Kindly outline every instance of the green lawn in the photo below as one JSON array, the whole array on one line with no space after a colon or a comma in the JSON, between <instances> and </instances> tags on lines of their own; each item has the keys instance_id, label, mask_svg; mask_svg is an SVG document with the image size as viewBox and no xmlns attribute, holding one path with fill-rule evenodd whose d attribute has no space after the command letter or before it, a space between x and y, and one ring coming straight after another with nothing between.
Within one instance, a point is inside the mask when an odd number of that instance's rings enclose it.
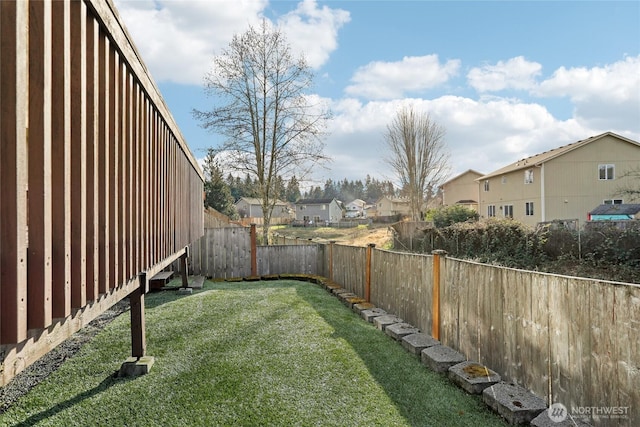
<instances>
[{"instance_id":1,"label":"green lawn","mask_svg":"<svg viewBox=\"0 0 640 427\"><path fill-rule=\"evenodd\" d=\"M206 282L205 289L186 297L171 291L147 295L146 299L147 353L156 359L149 374L133 379L114 378L113 374L130 353L129 313L114 320L76 355L0 417L0 425L111 426L475 426L505 425L502 419L488 410L479 397L468 395L450 383L443 375L432 372L390 338L360 318L318 285L295 281L265 281L259 282L219 283Z\"/></svg>"}]
</instances>

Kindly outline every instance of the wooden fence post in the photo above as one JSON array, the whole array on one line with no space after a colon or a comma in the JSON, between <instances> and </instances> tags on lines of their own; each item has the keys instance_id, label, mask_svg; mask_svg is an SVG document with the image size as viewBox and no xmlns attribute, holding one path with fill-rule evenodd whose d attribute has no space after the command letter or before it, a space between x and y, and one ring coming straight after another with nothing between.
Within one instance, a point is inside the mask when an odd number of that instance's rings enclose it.
<instances>
[{"instance_id":1,"label":"wooden fence post","mask_svg":"<svg viewBox=\"0 0 640 427\"><path fill-rule=\"evenodd\" d=\"M145 321L144 304L144 294L147 288L147 281L146 272L141 272L138 277L139 279L139 287L130 294L131 327L132 349L132 357L139 358L144 356L146 351Z\"/></svg>"},{"instance_id":2,"label":"wooden fence post","mask_svg":"<svg viewBox=\"0 0 640 427\"><path fill-rule=\"evenodd\" d=\"M371 277L371 266L372 250L375 246L374 242L367 245L366 258L366 272L364 297L367 303L370 303Z\"/></svg>"},{"instance_id":3,"label":"wooden fence post","mask_svg":"<svg viewBox=\"0 0 640 427\"><path fill-rule=\"evenodd\" d=\"M333 281L333 250L335 242L333 240L328 243L330 243L329 248L329 277L330 281Z\"/></svg>"},{"instance_id":4,"label":"wooden fence post","mask_svg":"<svg viewBox=\"0 0 640 427\"><path fill-rule=\"evenodd\" d=\"M180 265L182 276L182 287L187 289L188 285L188 266L189 248L185 246L184 253L180 258Z\"/></svg>"},{"instance_id":5,"label":"wooden fence post","mask_svg":"<svg viewBox=\"0 0 640 427\"><path fill-rule=\"evenodd\" d=\"M250 240L251 250L250 248L251 254L251 276L257 276L257 253L256 255L257 247L256 224L250 224Z\"/></svg>"},{"instance_id":6,"label":"wooden fence post","mask_svg":"<svg viewBox=\"0 0 640 427\"><path fill-rule=\"evenodd\" d=\"M438 341L440 338L440 258L446 256L446 251L442 250L432 250L433 260L433 281L432 304L432 337Z\"/></svg>"}]
</instances>

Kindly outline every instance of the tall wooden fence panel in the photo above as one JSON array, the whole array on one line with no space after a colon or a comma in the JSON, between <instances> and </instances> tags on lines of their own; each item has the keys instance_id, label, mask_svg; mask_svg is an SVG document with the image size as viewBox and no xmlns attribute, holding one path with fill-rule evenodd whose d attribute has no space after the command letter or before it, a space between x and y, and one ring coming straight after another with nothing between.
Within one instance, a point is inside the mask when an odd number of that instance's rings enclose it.
<instances>
[{"instance_id":1,"label":"tall wooden fence panel","mask_svg":"<svg viewBox=\"0 0 640 427\"><path fill-rule=\"evenodd\" d=\"M403 253L374 249L372 255L371 302L426 332L431 331L432 256Z\"/></svg>"},{"instance_id":2,"label":"tall wooden fence panel","mask_svg":"<svg viewBox=\"0 0 640 427\"><path fill-rule=\"evenodd\" d=\"M319 255L323 248L320 245L312 244L310 245L283 245L257 246L257 271L258 275L271 275L291 273L313 275L319 274L321 262Z\"/></svg>"},{"instance_id":3,"label":"tall wooden fence panel","mask_svg":"<svg viewBox=\"0 0 640 427\"><path fill-rule=\"evenodd\" d=\"M206 228L203 237L190 246L190 256L191 268L194 274L202 275L212 278L230 278L245 277L251 275L251 252L250 229L242 227L225 227L221 228Z\"/></svg>"},{"instance_id":4,"label":"tall wooden fence panel","mask_svg":"<svg viewBox=\"0 0 640 427\"><path fill-rule=\"evenodd\" d=\"M362 247L356 247L334 244L329 244L327 248L331 259L329 269L332 280L340 284L346 289L358 295L364 296L366 269L366 248Z\"/></svg>"},{"instance_id":5,"label":"tall wooden fence panel","mask_svg":"<svg viewBox=\"0 0 640 427\"><path fill-rule=\"evenodd\" d=\"M110 306L139 287L138 272L151 275L183 252L185 247L202 235L202 174L110 0L0 1L0 141L0 198L2 205L0 220L0 384L5 384L16 374Z\"/></svg>"}]
</instances>

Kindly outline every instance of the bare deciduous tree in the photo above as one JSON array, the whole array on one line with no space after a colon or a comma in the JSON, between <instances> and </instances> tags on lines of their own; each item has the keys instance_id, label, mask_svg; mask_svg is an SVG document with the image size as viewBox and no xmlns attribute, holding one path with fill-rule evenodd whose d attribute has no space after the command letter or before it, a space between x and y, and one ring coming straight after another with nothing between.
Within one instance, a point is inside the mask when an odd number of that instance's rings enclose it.
<instances>
[{"instance_id":1,"label":"bare deciduous tree","mask_svg":"<svg viewBox=\"0 0 640 427\"><path fill-rule=\"evenodd\" d=\"M632 168L623 173L619 178L620 179L626 181L626 183L620 186L617 190L615 194L619 196L625 197L631 202L640 201L640 167L635 167L637 168Z\"/></svg>"},{"instance_id":2,"label":"bare deciduous tree","mask_svg":"<svg viewBox=\"0 0 640 427\"><path fill-rule=\"evenodd\" d=\"M385 140L390 150L390 155L386 160L398 177L404 193L409 197L412 220L421 220L423 206L427 203L433 189L438 188L449 172L448 155L444 139L445 129L432 120L429 114L415 111L413 106L403 106L386 129Z\"/></svg>"},{"instance_id":3,"label":"bare deciduous tree","mask_svg":"<svg viewBox=\"0 0 640 427\"><path fill-rule=\"evenodd\" d=\"M193 110L193 115L205 129L219 133L225 137L225 141L215 150L226 168L250 175L257 179L264 217L263 240L267 245L272 210L277 200L277 176L296 176L299 180L309 173L311 166L329 160L323 153L324 145L322 138L326 121L330 116L330 111L305 93L313 84L313 75L304 58L294 58L284 35L265 19L259 28L250 27L245 33L234 36L228 48L214 58L212 70L205 77L205 93L215 99L216 106L208 111Z\"/></svg>"}]
</instances>

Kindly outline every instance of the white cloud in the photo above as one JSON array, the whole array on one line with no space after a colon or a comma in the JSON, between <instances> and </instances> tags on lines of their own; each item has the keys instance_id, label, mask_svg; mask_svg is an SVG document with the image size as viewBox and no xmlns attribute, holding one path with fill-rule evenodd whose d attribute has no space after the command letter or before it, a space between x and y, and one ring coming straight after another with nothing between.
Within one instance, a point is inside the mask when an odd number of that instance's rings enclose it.
<instances>
[{"instance_id":1,"label":"white cloud","mask_svg":"<svg viewBox=\"0 0 640 427\"><path fill-rule=\"evenodd\" d=\"M234 33L244 31L248 25L258 23L261 12L266 6L267 0L244 1L228 0L192 0L185 2L162 0L116 0L116 5L144 60L156 81L166 81L201 85L204 74L209 70L213 56L220 48L227 46Z\"/></svg>"},{"instance_id":2,"label":"white cloud","mask_svg":"<svg viewBox=\"0 0 640 427\"><path fill-rule=\"evenodd\" d=\"M540 83L534 94L543 97L568 97L575 105L574 115L577 119L598 126L613 126L631 131L635 125L635 132L640 118L640 56L635 57L626 57L622 60L615 63L593 68L580 67L568 68L562 67L556 70L550 78Z\"/></svg>"},{"instance_id":3,"label":"white cloud","mask_svg":"<svg viewBox=\"0 0 640 427\"><path fill-rule=\"evenodd\" d=\"M159 0L116 0L116 5L136 45L155 80L188 84L201 84L204 76L210 69L213 56L228 46L234 34L245 32L249 25L257 26L263 18L263 13L268 4L268 0L197 0L181 1ZM337 48L337 35L339 28L350 20L348 12L323 6L319 7L314 0L305 0L293 11L283 16L278 22L294 51L303 52L310 66L317 68L327 61L331 52Z\"/></svg>"},{"instance_id":4,"label":"white cloud","mask_svg":"<svg viewBox=\"0 0 640 427\"><path fill-rule=\"evenodd\" d=\"M554 118L543 105L532 103L524 103L513 100L495 98L482 101L456 96L443 96L432 100L424 99L406 99L402 100L362 102L354 99L345 99L335 102L332 108L336 116L330 126L326 152L334 160L324 178L341 179L363 179L367 175L393 179L389 170L383 159L387 152L383 136L387 125L393 118L400 105L410 101L418 109L426 112L446 130L445 140L451 155L452 176L469 169L474 169L484 173L489 173L521 158L542 152L599 133L573 120L561 121Z\"/></svg>"},{"instance_id":5,"label":"white cloud","mask_svg":"<svg viewBox=\"0 0 640 427\"><path fill-rule=\"evenodd\" d=\"M472 68L467 75L468 84L480 92L500 91L507 89L512 89L527 90L535 86L535 78L540 75L542 67L540 63L527 61L522 55L505 61L500 61L495 65L485 65L481 67Z\"/></svg>"},{"instance_id":6,"label":"white cloud","mask_svg":"<svg viewBox=\"0 0 640 427\"><path fill-rule=\"evenodd\" d=\"M352 84L346 87L345 91L348 95L365 97L371 99L389 99L401 97L408 93L421 91L441 85L457 74L460 66L460 60L448 60L442 65L439 61L438 55L404 57L401 61L393 62L386 62L380 61L372 62L356 70L351 80Z\"/></svg>"},{"instance_id":7,"label":"white cloud","mask_svg":"<svg viewBox=\"0 0 640 427\"><path fill-rule=\"evenodd\" d=\"M351 20L349 12L339 9L331 9L325 5L319 8L315 0L305 0L298 4L297 8L278 19L278 24L287 35L287 39L294 51L303 53L308 64L313 68L320 68L329 58L330 53L338 48L338 30Z\"/></svg>"}]
</instances>

